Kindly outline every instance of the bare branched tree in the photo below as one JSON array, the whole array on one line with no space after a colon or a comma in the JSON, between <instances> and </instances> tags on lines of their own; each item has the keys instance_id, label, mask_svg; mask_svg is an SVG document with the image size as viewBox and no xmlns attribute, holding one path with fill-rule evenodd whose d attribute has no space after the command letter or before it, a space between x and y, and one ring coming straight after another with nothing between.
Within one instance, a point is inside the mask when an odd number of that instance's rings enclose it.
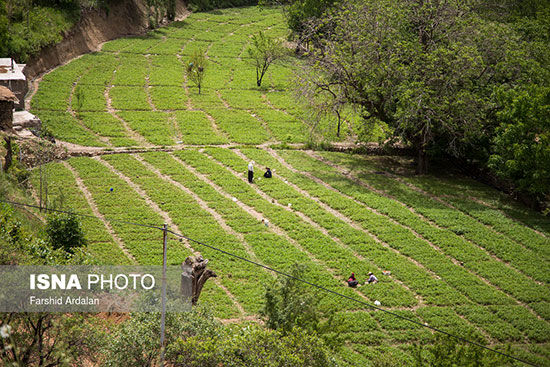
<instances>
[{"instance_id":1,"label":"bare branched tree","mask_svg":"<svg viewBox=\"0 0 550 367\"><path fill-rule=\"evenodd\" d=\"M256 83L258 87L261 87L262 80L271 65L278 60L282 59L286 53L281 41L270 38L260 31L260 32L252 37L252 46L248 49L248 53L256 69Z\"/></svg>"}]
</instances>

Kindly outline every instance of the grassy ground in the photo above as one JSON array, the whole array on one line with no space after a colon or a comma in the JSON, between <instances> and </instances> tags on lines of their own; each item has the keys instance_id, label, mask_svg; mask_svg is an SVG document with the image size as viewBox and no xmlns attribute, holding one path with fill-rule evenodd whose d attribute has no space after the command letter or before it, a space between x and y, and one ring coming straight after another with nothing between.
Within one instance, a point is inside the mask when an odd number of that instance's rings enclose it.
<instances>
[{"instance_id":1,"label":"grassy ground","mask_svg":"<svg viewBox=\"0 0 550 367\"><path fill-rule=\"evenodd\" d=\"M407 158L369 157L339 153L271 149L267 143L308 142L307 115L292 95L289 78L295 61L273 68L261 90L255 87L254 70L245 57L251 34L263 29L273 36L284 36L286 29L279 9L242 8L211 13L201 13L140 38L122 39L105 44L102 52L84 56L46 75L31 105L55 136L76 144L107 147L183 145L172 152L156 152L75 158L47 165L50 196L62 196L65 206L99 218L83 222L93 256L106 263L161 263L161 232L121 224L118 220L160 225L167 222L171 230L283 271L296 262L307 265L307 280L370 303L378 300L384 308L440 329L486 342L497 348L510 343L512 355L540 365L550 364L550 294L549 290L550 224L548 219L513 203L499 192L466 178L449 175L413 176ZM406 364L412 342L429 343L435 338L429 330L324 294L320 294L322 307L334 307L339 322L346 327L346 343L338 356L350 365L367 365L374 355L391 349ZM208 284L200 299L213 305L219 318L248 320L260 311L265 284L272 281L273 274L235 260L226 255L174 237L169 239L169 262L175 264L200 251L220 277ZM207 50L210 61L205 88L201 95L183 77L184 60L197 48ZM363 283L371 270L381 282L350 290L345 281L353 270ZM257 178L252 186L246 182L246 165L254 159ZM264 166L273 168L274 179L260 178ZM353 124L346 125L346 138L353 134ZM36 172L32 179L35 188L39 184Z\"/></svg>"}]
</instances>

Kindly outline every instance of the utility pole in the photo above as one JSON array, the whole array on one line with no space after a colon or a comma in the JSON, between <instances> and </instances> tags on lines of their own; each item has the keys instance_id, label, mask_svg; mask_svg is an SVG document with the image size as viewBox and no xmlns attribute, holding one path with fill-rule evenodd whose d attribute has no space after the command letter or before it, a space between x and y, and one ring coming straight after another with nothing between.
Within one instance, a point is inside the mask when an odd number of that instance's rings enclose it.
<instances>
[{"instance_id":1,"label":"utility pole","mask_svg":"<svg viewBox=\"0 0 550 367\"><path fill-rule=\"evenodd\" d=\"M39 167L40 177L40 183L39 188L40 192L39 197L39 202L40 212L42 212L42 201L43 183L43 179L42 166L42 162L41 162Z\"/></svg>"},{"instance_id":2,"label":"utility pole","mask_svg":"<svg viewBox=\"0 0 550 367\"><path fill-rule=\"evenodd\" d=\"M163 259L162 282L162 301L161 324L161 337L160 341L161 345L161 367L164 367L165 359L165 325L166 303L166 282L167 260L167 225L166 222L163 226Z\"/></svg>"}]
</instances>

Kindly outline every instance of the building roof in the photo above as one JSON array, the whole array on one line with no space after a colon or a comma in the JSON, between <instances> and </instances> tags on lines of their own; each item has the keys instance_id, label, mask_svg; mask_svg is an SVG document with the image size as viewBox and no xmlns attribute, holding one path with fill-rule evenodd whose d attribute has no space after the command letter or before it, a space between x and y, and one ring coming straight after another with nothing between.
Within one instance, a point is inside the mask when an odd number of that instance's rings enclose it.
<instances>
[{"instance_id":1,"label":"building roof","mask_svg":"<svg viewBox=\"0 0 550 367\"><path fill-rule=\"evenodd\" d=\"M0 101L14 101L12 102L18 103L18 100L14 94L11 90L3 86L0 86Z\"/></svg>"},{"instance_id":2,"label":"building roof","mask_svg":"<svg viewBox=\"0 0 550 367\"><path fill-rule=\"evenodd\" d=\"M13 71L12 68L12 58L0 58L0 80L26 80L26 78L22 71L21 67L14 61L13 64Z\"/></svg>"}]
</instances>

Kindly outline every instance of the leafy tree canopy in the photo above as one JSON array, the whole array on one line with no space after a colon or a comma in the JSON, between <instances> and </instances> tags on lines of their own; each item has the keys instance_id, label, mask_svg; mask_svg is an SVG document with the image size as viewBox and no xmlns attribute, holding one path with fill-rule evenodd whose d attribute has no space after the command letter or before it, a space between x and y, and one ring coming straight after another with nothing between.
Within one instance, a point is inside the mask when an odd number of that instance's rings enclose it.
<instances>
[{"instance_id":1,"label":"leafy tree canopy","mask_svg":"<svg viewBox=\"0 0 550 367\"><path fill-rule=\"evenodd\" d=\"M198 89L198 93L201 94L201 90L204 77L206 72L208 59L207 61L205 52L200 50L196 50L189 61L186 70L186 74L188 79L192 81L196 85Z\"/></svg>"},{"instance_id":2,"label":"leafy tree canopy","mask_svg":"<svg viewBox=\"0 0 550 367\"><path fill-rule=\"evenodd\" d=\"M499 98L504 108L497 114L501 123L497 129L493 141L494 145L493 152L489 160L489 167L502 177L511 179L518 184L520 189L529 192L538 196L542 196L547 193L550 186L550 88L532 87L528 89L518 91L514 90L499 94Z\"/></svg>"},{"instance_id":3,"label":"leafy tree canopy","mask_svg":"<svg viewBox=\"0 0 550 367\"><path fill-rule=\"evenodd\" d=\"M321 39L318 46L309 53L308 65L301 78L301 93L309 100L324 98L335 104L349 104L357 108L367 125L373 126L381 121L391 126L394 137L410 144L418 153L418 173L426 172L428 154L448 154L462 158L487 159L489 143L496 124L496 113L501 108L496 97L495 89L506 90L530 83L543 83L549 77L522 38L509 26L483 19L462 1L416 1L364 0L360 1L347 1L325 15L317 25Z\"/></svg>"}]
</instances>

